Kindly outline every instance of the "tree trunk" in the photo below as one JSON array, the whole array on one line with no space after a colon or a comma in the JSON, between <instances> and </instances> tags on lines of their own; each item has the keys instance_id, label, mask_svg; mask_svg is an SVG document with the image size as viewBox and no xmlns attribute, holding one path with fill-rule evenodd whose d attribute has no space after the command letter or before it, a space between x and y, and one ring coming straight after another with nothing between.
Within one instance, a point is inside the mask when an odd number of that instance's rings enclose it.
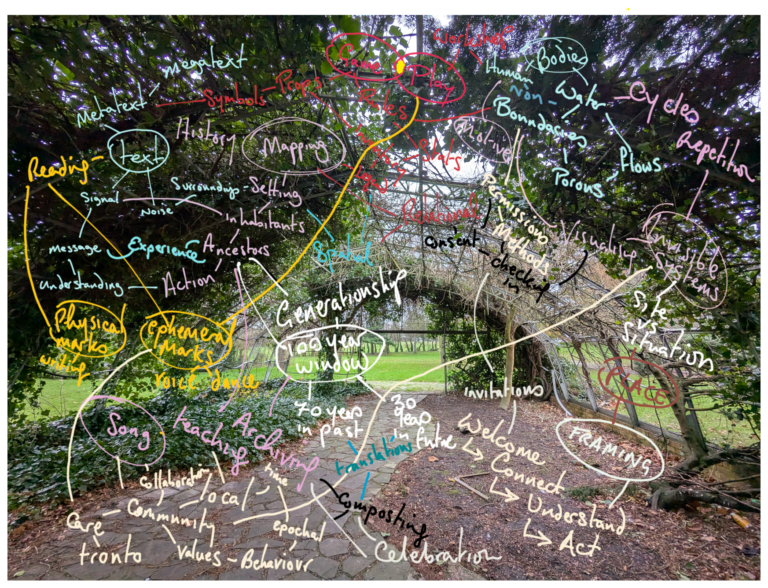
<instances>
[{"instance_id":1,"label":"tree trunk","mask_svg":"<svg viewBox=\"0 0 768 588\"><path fill-rule=\"evenodd\" d=\"M503 410L508 410L511 402L511 392L512 387L515 358L515 345L511 345L505 348L506 355L505 362L505 381L507 390L505 390L499 405ZM504 337L505 344L513 341L517 325L515 319L517 307L510 307L506 319Z\"/></svg>"},{"instance_id":2,"label":"tree trunk","mask_svg":"<svg viewBox=\"0 0 768 588\"><path fill-rule=\"evenodd\" d=\"M736 496L741 496L747 498L757 495L759 491L732 492L735 496L726 494L708 491L706 489L686 486L677 488L665 488L654 493L650 505L655 509L671 510L685 506L689 502L695 501L711 504L719 504L727 508L751 512L760 512L760 508L754 506L743 500L738 500Z\"/></svg>"},{"instance_id":3,"label":"tree trunk","mask_svg":"<svg viewBox=\"0 0 768 588\"><path fill-rule=\"evenodd\" d=\"M597 398L592 387L590 376L586 360L581 349L581 342L573 338L572 341L573 345L579 357L583 373L586 380L586 384L593 398L597 399Z\"/></svg>"},{"instance_id":4,"label":"tree trunk","mask_svg":"<svg viewBox=\"0 0 768 588\"><path fill-rule=\"evenodd\" d=\"M285 350L281 350L280 357L281 361L279 365L283 372L287 374L292 356L286 348Z\"/></svg>"},{"instance_id":5,"label":"tree trunk","mask_svg":"<svg viewBox=\"0 0 768 588\"><path fill-rule=\"evenodd\" d=\"M686 443L685 451L686 455L686 459L678 465L678 468L686 467L686 462L691 462L691 464L696 464L709 453L706 446L693 429L687 419L686 414L684 395L685 391L681 390L676 402L671 407L680 427L681 435L684 439ZM672 394L674 394L674 386L662 371L652 365L648 367L661 385Z\"/></svg>"}]
</instances>

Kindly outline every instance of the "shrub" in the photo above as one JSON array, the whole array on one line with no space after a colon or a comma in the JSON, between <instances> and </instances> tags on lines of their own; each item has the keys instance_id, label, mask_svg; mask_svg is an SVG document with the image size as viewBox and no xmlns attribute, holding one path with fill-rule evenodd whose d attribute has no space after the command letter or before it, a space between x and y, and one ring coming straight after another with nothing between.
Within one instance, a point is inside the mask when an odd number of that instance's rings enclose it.
<instances>
[{"instance_id":1,"label":"shrub","mask_svg":"<svg viewBox=\"0 0 768 588\"><path fill-rule=\"evenodd\" d=\"M263 452L253 448L253 438L243 437L243 427L232 427L233 423L245 413L252 413L248 427L266 435L279 428L282 433L275 446L300 436L300 428L313 426L336 406L342 407L346 396L368 393L368 389L358 382L342 382L313 385L312 399L307 406L320 406L323 410L321 417L312 417L308 411L299 416L294 402L307 400L307 383L289 382L274 399L284 380L278 379L261 383L256 394L235 395L223 413L218 411L233 391L224 389L214 392L208 390L193 397L185 395L174 389L166 390L143 404L144 408L156 418L165 432L166 446L164 455L150 467L170 470L217 466L210 445L204 444L199 437L185 432L180 423L174 431L173 425L185 405L184 417L200 429L214 431L223 423L217 438L235 448L242 446L247 448L247 460L252 464L261 461ZM50 423L34 423L13 429L9 433L9 511L25 505L66 501L69 495L66 478L68 450L74 415ZM146 463L154 460L160 451L154 443L144 455L135 449L138 441L133 435L111 437L106 431L111 425L108 414L117 412L123 422L142 430L158 430L144 411L129 404L117 405L96 401L81 414L94 439L113 454L135 463ZM70 474L73 495L80 495L98 487L118 483L117 462L98 447L79 422L72 443ZM148 472L145 467L136 467L121 463L122 480L140 477ZM231 459L219 451L217 457L223 469ZM321 374L318 379L330 379L330 374Z\"/></svg>"}]
</instances>

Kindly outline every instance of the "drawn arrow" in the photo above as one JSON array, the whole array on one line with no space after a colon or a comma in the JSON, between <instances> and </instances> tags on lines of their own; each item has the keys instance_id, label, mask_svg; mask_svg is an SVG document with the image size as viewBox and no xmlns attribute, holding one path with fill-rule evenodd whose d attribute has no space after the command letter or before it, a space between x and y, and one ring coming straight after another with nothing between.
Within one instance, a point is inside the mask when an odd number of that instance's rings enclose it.
<instances>
[{"instance_id":1,"label":"drawn arrow","mask_svg":"<svg viewBox=\"0 0 768 588\"><path fill-rule=\"evenodd\" d=\"M503 487L505 492L494 491L494 486L498 479L497 475L492 483L489 492L505 497L505 502L509 502L518 500L521 498L513 493L507 487Z\"/></svg>"},{"instance_id":2,"label":"drawn arrow","mask_svg":"<svg viewBox=\"0 0 768 588\"><path fill-rule=\"evenodd\" d=\"M479 461L483 459L483 452L479 449L475 449L474 452L467 448L472 444L473 439L470 437L467 442L461 449L473 456L474 461Z\"/></svg>"},{"instance_id":3,"label":"drawn arrow","mask_svg":"<svg viewBox=\"0 0 768 588\"><path fill-rule=\"evenodd\" d=\"M524 530L524 537L532 538L537 539L542 541L536 545L540 546L552 544L551 540L548 539L541 531L537 531L538 535L539 536L527 534L527 530L530 523L531 519L529 518Z\"/></svg>"}]
</instances>

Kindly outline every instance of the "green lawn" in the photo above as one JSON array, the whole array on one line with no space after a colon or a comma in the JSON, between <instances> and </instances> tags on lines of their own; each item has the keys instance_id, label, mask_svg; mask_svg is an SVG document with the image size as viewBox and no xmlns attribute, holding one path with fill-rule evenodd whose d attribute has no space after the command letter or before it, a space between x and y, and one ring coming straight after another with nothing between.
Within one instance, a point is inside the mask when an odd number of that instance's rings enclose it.
<instances>
[{"instance_id":1,"label":"green lawn","mask_svg":"<svg viewBox=\"0 0 768 588\"><path fill-rule=\"evenodd\" d=\"M388 355L382 355L380 359L364 376L367 381L382 382L392 382L401 381L441 364L439 351L415 353L392 353ZM48 379L45 384L41 398L41 408L50 410L50 416L57 416L76 411L93 389L94 385L92 381L85 381L79 388L76 384L76 380L62 380ZM299 357L292 360L288 373L297 379L313 377L314 372L309 374L299 374L296 365L308 366L313 357ZM415 381L420 383L427 382L441 384L430 388L443 389L444 371L440 369ZM266 375L266 366L250 370L257 381L261 381ZM198 377L195 381L195 386L206 386L208 375L198 373ZM40 419L40 411L27 407L27 414ZM238 370L230 370L221 377L238 378ZM280 373L274 366L270 374L270 378L280 378ZM343 379L348 374L335 374L335 380ZM377 356L369 356L370 362Z\"/></svg>"},{"instance_id":2,"label":"green lawn","mask_svg":"<svg viewBox=\"0 0 768 588\"><path fill-rule=\"evenodd\" d=\"M439 351L432 352L408 353L392 353L383 356L364 374L365 380L378 381L401 381L441 364ZM306 368L318 358L311 356L293 357L287 374L299 379L308 378L317 372L313 369L310 374L299 374L297 366ZM441 369L416 380L418 382L444 382L444 371ZM256 379L263 379L266 374L266 367L261 367L251 371ZM356 371L352 372L335 374L334 379L340 379L355 375ZM279 371L273 367L269 378L279 378ZM376 355L369 355L369 363L376 359ZM348 355L343 355L340 359L346 359Z\"/></svg>"},{"instance_id":3,"label":"green lawn","mask_svg":"<svg viewBox=\"0 0 768 588\"><path fill-rule=\"evenodd\" d=\"M713 411L698 411L697 416L704 435L707 441L718 444L747 445L758 442L747 420L731 422L719 412ZM656 409L647 407L635 407L639 420L652 424L677 433L681 431L671 408ZM593 389L598 396L598 403L607 408L600 402L600 398L606 403L614 401L608 394L603 391L598 381L598 370L590 370L590 377ZM713 399L706 397L697 397L694 401L694 408L707 408L716 404ZM625 403L620 403L618 413L629 416ZM583 383L583 375L579 366L579 378ZM652 377L653 384L659 386L658 382Z\"/></svg>"},{"instance_id":4,"label":"green lawn","mask_svg":"<svg viewBox=\"0 0 768 588\"><path fill-rule=\"evenodd\" d=\"M36 419L41 417L41 410L49 410L50 414L46 418L57 418L77 410L83 402L100 383L100 380L86 380L78 388L76 379L46 379L44 388L40 398L40 409L33 409L27 405L26 413ZM150 397L152 392L145 396Z\"/></svg>"},{"instance_id":5,"label":"green lawn","mask_svg":"<svg viewBox=\"0 0 768 588\"><path fill-rule=\"evenodd\" d=\"M399 382L441 364L439 351L415 353L393 353L383 356L365 375L365 379L379 389L388 388L394 382ZM64 414L77 410L82 402L92 392L93 382L86 382L78 388L75 380L47 380L41 398L41 407L50 409L50 414L58 416L63 409ZM747 421L736 421L732 424L727 418L718 412L698 412L699 421L707 441L721 444L726 443L733 445L750 444L756 441ZM645 407L636 407L638 416L641 420L669 430L679 432L679 427L671 409L667 408L658 410ZM401 387L397 391L439 391L443 389L444 370L440 369ZM296 365L306 366L315 358L301 357L293 359L288 373L298 379L308 378L313 375L299 374ZM712 406L712 399L700 398L694 402L697 409ZM250 370L256 380L261 381L266 373L266 367ZM592 385L596 392L602 390L597 381L597 370L590 370ZM196 386L205 386L207 379L207 375L196 380ZM40 410L34 411L28 407L27 412L35 418L40 418ZM222 376L238 378L238 371L232 370ZM269 378L277 378L281 374L273 367ZM622 402L618 412L628 416L626 408ZM334 379L342 379L346 374L336 374ZM605 393L604 400L612 400Z\"/></svg>"}]
</instances>

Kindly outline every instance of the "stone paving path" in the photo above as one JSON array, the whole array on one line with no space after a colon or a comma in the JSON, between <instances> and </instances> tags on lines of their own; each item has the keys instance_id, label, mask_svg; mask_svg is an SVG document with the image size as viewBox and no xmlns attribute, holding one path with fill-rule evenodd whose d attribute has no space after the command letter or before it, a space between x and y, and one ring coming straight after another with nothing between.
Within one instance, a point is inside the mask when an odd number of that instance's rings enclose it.
<instances>
[{"instance_id":1,"label":"stone paving path","mask_svg":"<svg viewBox=\"0 0 768 588\"><path fill-rule=\"evenodd\" d=\"M21 580L102 580L266 580L282 579L333 580L403 580L419 578L408 562L386 563L376 560L375 547L384 537L367 529L373 541L363 532L357 511L348 513L337 520L344 533L315 501L289 513L287 523L284 504L276 482L265 469L266 461L234 478L229 469L223 469L226 483L222 484L218 470L212 470L204 502L200 502L208 475L197 481L192 488L114 490L114 498L95 512L79 512L82 527L101 521L101 535L95 538L92 525L89 533L66 528L62 520L61 533L39 550L37 561L27 561ZM384 455L382 436L389 446L411 443L412 453L401 453L350 474L337 488L338 493L349 492L349 500L360 500L362 493L366 504L386 485L399 463L417 453L416 437L418 426L400 428L400 417L394 414L398 404L390 399L381 405L366 442ZM288 483L280 488L289 509L312 501L311 484L318 496L329 489L319 478L335 483L341 478L336 471L355 460L347 435L326 437L323 448L318 429L305 438L307 443L293 453L306 465L315 455L319 458L318 468L308 475L300 493L296 490L305 470L281 468L279 458L268 462ZM240 564L250 551L253 562L283 559L287 562L310 562L299 571L284 569L243 569ZM351 443L358 449L378 399L350 399L348 405L360 407L364 416L357 419L362 431ZM322 542L273 531L275 520L303 528L306 519L306 531L319 534L325 523ZM196 522L188 527L171 520L160 521L134 516L139 507L151 510L156 518L162 515L185 517ZM319 500L334 518L346 510L330 491ZM209 562L178 558L185 546L203 558L210 552ZM402 402L418 403L426 396L403 393ZM134 556L126 566L126 545L130 533L130 553L141 553L140 563ZM424 425L424 437L435 438L435 423ZM354 429L354 421L335 419L343 434L348 426ZM468 571L457 565L452 575L457 579L466 577ZM242 519L265 513L279 514L233 524ZM226 491L228 501L235 495L240 505L222 503ZM417 418L421 413L418 406L404 411ZM9 554L9 577L14 574L13 554ZM409 438L392 439L396 426L398 437L407 432ZM219 567L213 566L213 554L218 551ZM379 551L383 559L389 553L390 545ZM111 563L114 554L118 554L123 564ZM83 544L88 555L80 562ZM171 479L179 480L183 474L175 472ZM245 505L242 501L253 478ZM215 525L213 540L209 524ZM146 476L151 482L154 471Z\"/></svg>"}]
</instances>

